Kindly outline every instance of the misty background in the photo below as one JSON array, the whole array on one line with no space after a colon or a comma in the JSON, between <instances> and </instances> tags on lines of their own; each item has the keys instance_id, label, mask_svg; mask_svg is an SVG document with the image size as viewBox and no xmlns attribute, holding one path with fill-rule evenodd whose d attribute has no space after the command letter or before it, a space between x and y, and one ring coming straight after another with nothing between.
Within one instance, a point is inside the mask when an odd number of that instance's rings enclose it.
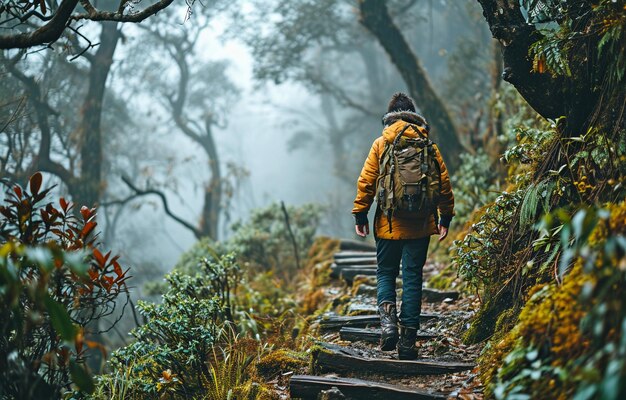
<instances>
[{"instance_id":1,"label":"misty background","mask_svg":"<svg viewBox=\"0 0 626 400\"><path fill-rule=\"evenodd\" d=\"M215 240L228 239L232 222L246 220L252 210L283 200L287 205L321 204L324 208L320 234L354 238L351 211L356 179L372 142L381 132L381 118L393 93L408 88L378 41L360 25L354 1L248 1L184 4L176 3L141 24L118 24L121 33L106 81L102 110L103 178L99 214L103 241L133 267L136 288L146 279L154 279L171 269L181 254L199 239L196 234L167 215L158 195L135 196L123 176L138 188L158 190L166 197L171 213L195 226L201 219L206 190L214 174L211 163L218 163L223 184ZM475 1L422 0L389 2L390 12L424 68L432 85L456 121L460 134L481 129L481 116L489 101L492 43L479 6ZM36 157L38 126L34 113L20 102L29 92L20 74L35 79L52 110L53 132L51 158L71 169L90 161L78 161L72 146L82 139L76 135L89 69L89 56L97 51L103 24L88 21L75 37L56 44L54 48L24 53L5 51L2 60L2 110L6 122L18 112L22 118L14 127L1 124L7 131L0 144L3 154L9 153L11 129L31 132L33 142L24 144L24 158ZM180 123L202 133L210 130L218 160L212 160L201 146L182 131ZM21 177L23 161L3 156L3 177ZM180 94L181 58L188 74L184 102L177 117L173 106ZM57 193L72 197L64 183L54 175L46 174L46 181L59 184ZM439 143L436 125L433 139Z\"/></svg>"}]
</instances>

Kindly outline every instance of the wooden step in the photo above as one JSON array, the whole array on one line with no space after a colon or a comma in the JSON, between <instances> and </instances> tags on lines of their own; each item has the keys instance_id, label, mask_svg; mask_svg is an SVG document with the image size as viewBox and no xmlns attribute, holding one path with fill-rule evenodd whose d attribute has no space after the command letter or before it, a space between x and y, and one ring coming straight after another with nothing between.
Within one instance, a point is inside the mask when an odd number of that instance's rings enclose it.
<instances>
[{"instance_id":1,"label":"wooden step","mask_svg":"<svg viewBox=\"0 0 626 400\"><path fill-rule=\"evenodd\" d=\"M376 266L377 264L377 258L368 257L366 258L345 258L335 259L335 264L338 265L372 265Z\"/></svg>"},{"instance_id":2,"label":"wooden step","mask_svg":"<svg viewBox=\"0 0 626 400\"><path fill-rule=\"evenodd\" d=\"M350 316L361 315L368 315L377 314L378 310L377 305L370 303L365 303L358 301L349 303L347 307L345 307L345 311L344 315Z\"/></svg>"},{"instance_id":3,"label":"wooden step","mask_svg":"<svg viewBox=\"0 0 626 400\"><path fill-rule=\"evenodd\" d=\"M453 291L440 291L432 289L426 288L422 288L422 298L423 302L428 303L434 303L441 302L445 300L450 299L454 301L458 299L459 295L459 292ZM375 286L371 286L367 284L360 284L353 293L357 296L376 297L377 293L377 289ZM397 284L396 289L398 294L398 298L402 297L401 296L401 292L402 286Z\"/></svg>"},{"instance_id":4,"label":"wooden step","mask_svg":"<svg viewBox=\"0 0 626 400\"><path fill-rule=\"evenodd\" d=\"M354 288L352 293L357 296L377 297L377 288L378 287L365 284L361 284L356 287L356 291L354 291Z\"/></svg>"},{"instance_id":5,"label":"wooden step","mask_svg":"<svg viewBox=\"0 0 626 400\"><path fill-rule=\"evenodd\" d=\"M361 266L356 267L348 267L340 269L339 277L346 281L347 284L350 285L352 284L357 276L376 276L376 268L369 268Z\"/></svg>"},{"instance_id":6,"label":"wooden step","mask_svg":"<svg viewBox=\"0 0 626 400\"><path fill-rule=\"evenodd\" d=\"M345 275L344 279L351 281L353 280L355 276L360 274L365 275L371 276L376 274L376 265L339 265L332 263L330 269L330 277L336 279L340 278Z\"/></svg>"},{"instance_id":7,"label":"wooden step","mask_svg":"<svg viewBox=\"0 0 626 400\"><path fill-rule=\"evenodd\" d=\"M475 364L464 362L445 362L433 360L404 360L369 358L360 356L355 350L350 348L328 343L320 343L313 353L313 363L314 369L324 372L353 372L400 375L438 375L470 370L474 368Z\"/></svg>"},{"instance_id":8,"label":"wooden step","mask_svg":"<svg viewBox=\"0 0 626 400\"><path fill-rule=\"evenodd\" d=\"M325 330L338 330L345 326L346 327L352 327L365 328L369 326L378 327L380 323L379 315L375 314L370 315L350 316L340 316L324 317L319 320L320 329ZM420 316L420 322L423 323L433 319L440 318L439 314L422 313Z\"/></svg>"},{"instance_id":9,"label":"wooden step","mask_svg":"<svg viewBox=\"0 0 626 400\"><path fill-rule=\"evenodd\" d=\"M368 329L348 327L342 327L339 332L341 339L347 341L364 341L370 343L379 343L381 334L381 329ZM424 341L434 339L439 336L436 334L422 331L418 331L417 337L417 341Z\"/></svg>"},{"instance_id":10,"label":"wooden step","mask_svg":"<svg viewBox=\"0 0 626 400\"><path fill-rule=\"evenodd\" d=\"M394 400L439 400L447 397L443 394L425 391L407 387L351 378L329 377L325 377L306 375L293 375L290 380L290 398L298 398L316 400L320 391L324 390L328 390L335 387L345 396L350 399L358 399L387 400L391 398Z\"/></svg>"},{"instance_id":11,"label":"wooden step","mask_svg":"<svg viewBox=\"0 0 626 400\"><path fill-rule=\"evenodd\" d=\"M374 244L366 242L347 239L341 239L340 242L340 250L345 251L376 251L376 247Z\"/></svg>"},{"instance_id":12,"label":"wooden step","mask_svg":"<svg viewBox=\"0 0 626 400\"><path fill-rule=\"evenodd\" d=\"M334 254L334 258L335 260L339 259L350 258L376 258L376 252L374 251L341 251Z\"/></svg>"},{"instance_id":13,"label":"wooden step","mask_svg":"<svg viewBox=\"0 0 626 400\"><path fill-rule=\"evenodd\" d=\"M447 299L456 300L458 299L460 295L458 291L443 291L435 289L427 288L422 288L422 297L423 301L430 303L442 302Z\"/></svg>"},{"instance_id":14,"label":"wooden step","mask_svg":"<svg viewBox=\"0 0 626 400\"><path fill-rule=\"evenodd\" d=\"M376 296L376 273L370 268L366 268L352 269L352 267L345 267L337 269L340 271L335 277L345 279L348 284L352 284L356 279L363 280L362 277L369 277L356 288L356 294ZM437 303L449 299L454 301L458 300L460 293L457 291L445 291L429 288L422 288L422 300L427 303ZM402 289L402 282L400 278L396 282L396 289Z\"/></svg>"}]
</instances>

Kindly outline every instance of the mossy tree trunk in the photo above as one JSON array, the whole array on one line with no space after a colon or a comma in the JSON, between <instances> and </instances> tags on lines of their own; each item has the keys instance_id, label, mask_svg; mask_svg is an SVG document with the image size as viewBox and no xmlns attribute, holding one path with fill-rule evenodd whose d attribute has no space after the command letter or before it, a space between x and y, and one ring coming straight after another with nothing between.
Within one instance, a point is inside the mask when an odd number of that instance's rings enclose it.
<instances>
[{"instance_id":1,"label":"mossy tree trunk","mask_svg":"<svg viewBox=\"0 0 626 400\"><path fill-rule=\"evenodd\" d=\"M606 69L604 64L597 59L598 45L597 40L578 41L568 56L570 74L556 76L547 72L536 71L529 53L530 47L544 36L532 23L527 22L518 1L502 0L477 0L483 9L483 13L493 35L502 45L503 79L513 85L533 109L545 118L554 119L566 116L566 122L563 131L566 136L577 136L585 133L586 129L591 125L594 115L613 111L612 119L616 121L620 119L615 110L611 111L602 106L603 102L602 93L606 89L604 84ZM579 2L579 8L567 11L574 14L578 24L582 26L586 24L586 15L591 13L591 2ZM573 31L581 27L573 26Z\"/></svg>"}]
</instances>

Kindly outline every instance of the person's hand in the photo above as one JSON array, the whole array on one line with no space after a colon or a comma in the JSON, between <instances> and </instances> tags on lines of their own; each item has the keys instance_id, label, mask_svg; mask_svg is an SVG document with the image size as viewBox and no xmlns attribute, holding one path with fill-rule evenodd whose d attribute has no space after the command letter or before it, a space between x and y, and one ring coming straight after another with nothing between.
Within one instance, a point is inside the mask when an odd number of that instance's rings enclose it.
<instances>
[{"instance_id":1,"label":"person's hand","mask_svg":"<svg viewBox=\"0 0 626 400\"><path fill-rule=\"evenodd\" d=\"M445 239L447 237L448 233L448 228L445 227L441 225L439 225L439 241L441 241Z\"/></svg>"},{"instance_id":2,"label":"person's hand","mask_svg":"<svg viewBox=\"0 0 626 400\"><path fill-rule=\"evenodd\" d=\"M365 224L361 225L355 225L356 234L359 236L364 237L365 237L370 233L368 224Z\"/></svg>"}]
</instances>

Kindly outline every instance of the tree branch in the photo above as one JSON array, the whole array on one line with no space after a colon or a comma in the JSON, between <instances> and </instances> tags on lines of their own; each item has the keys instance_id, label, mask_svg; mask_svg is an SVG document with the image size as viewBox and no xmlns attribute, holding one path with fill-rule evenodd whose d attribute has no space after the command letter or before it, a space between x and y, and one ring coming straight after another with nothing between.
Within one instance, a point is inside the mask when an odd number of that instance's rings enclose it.
<instances>
[{"instance_id":1,"label":"tree branch","mask_svg":"<svg viewBox=\"0 0 626 400\"><path fill-rule=\"evenodd\" d=\"M16 78L22 82L29 95L29 100L32 104L36 119L41 132L41 139L38 153L29 170L41 170L49 172L57 176L69 186L73 184L74 177L72 173L60 164L51 160L50 156L52 136L50 125L48 119L49 115L54 115L58 114L43 98L40 86L33 77L28 76L15 67L15 61L3 60L8 71Z\"/></svg>"},{"instance_id":2,"label":"tree branch","mask_svg":"<svg viewBox=\"0 0 626 400\"><path fill-rule=\"evenodd\" d=\"M29 33L24 33L9 35L4 35L0 36L0 49L22 48L26 48L55 42L61 35L65 29L73 11L79 0L63 0L56 11L55 15L45 24L34 31Z\"/></svg>"},{"instance_id":3,"label":"tree branch","mask_svg":"<svg viewBox=\"0 0 626 400\"><path fill-rule=\"evenodd\" d=\"M356 102L341 88L327 81L321 76L312 74L308 74L309 79L320 87L320 89L326 92L334 98L341 104L354 109L362 113L367 116L372 116L379 117L379 114Z\"/></svg>"},{"instance_id":4,"label":"tree branch","mask_svg":"<svg viewBox=\"0 0 626 400\"><path fill-rule=\"evenodd\" d=\"M139 12L131 14L123 14L124 8L127 2L121 2L121 3L117 11L113 12L103 11L96 8L87 0L81 0L81 3L87 11L87 13L73 15L71 19L76 21L85 19L93 21L106 21L129 22L139 23L162 10L171 4L174 0L161 0L146 8Z\"/></svg>"},{"instance_id":5,"label":"tree branch","mask_svg":"<svg viewBox=\"0 0 626 400\"><path fill-rule=\"evenodd\" d=\"M132 190L136 193L137 197L142 196L153 195L157 195L160 199L164 208L165 213L177 222L192 232L198 239L202 237L202 232L193 225L174 214L170 209L167 201L166 197L163 192L155 189L146 189L144 190L140 189L132 183L128 177L122 175L122 181Z\"/></svg>"},{"instance_id":6,"label":"tree branch","mask_svg":"<svg viewBox=\"0 0 626 400\"><path fill-rule=\"evenodd\" d=\"M16 17L23 25L32 16L48 22L31 32L5 35L0 35L0 49L26 48L43 45L49 45L57 41L72 21L88 20L95 21L106 21L139 23L169 6L175 0L160 0L138 12L124 14L128 1L121 1L117 10L112 12L100 10L93 6L89 0L80 0L80 4L85 9L85 13L74 13L79 0L63 0L52 17L47 17L33 13L27 13L20 17Z\"/></svg>"}]
</instances>

